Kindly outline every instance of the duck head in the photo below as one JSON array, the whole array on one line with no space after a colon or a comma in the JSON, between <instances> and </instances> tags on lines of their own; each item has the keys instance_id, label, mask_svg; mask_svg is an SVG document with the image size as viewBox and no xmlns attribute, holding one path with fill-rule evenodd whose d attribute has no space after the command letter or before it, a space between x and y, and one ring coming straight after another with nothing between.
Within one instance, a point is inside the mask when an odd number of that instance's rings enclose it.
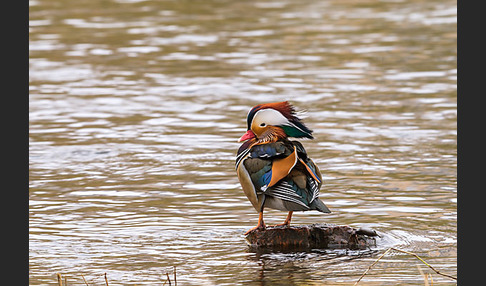
<instances>
[{"instance_id":1,"label":"duck head","mask_svg":"<svg viewBox=\"0 0 486 286\"><path fill-rule=\"evenodd\" d=\"M313 139L312 133L313 131L306 127L302 121L296 115L295 109L291 104L286 101L280 102L261 104L254 106L249 112L247 116L247 132L237 141L240 142L246 141L252 139L260 143L276 142L277 140L289 137L300 138L306 138Z\"/></svg>"}]
</instances>

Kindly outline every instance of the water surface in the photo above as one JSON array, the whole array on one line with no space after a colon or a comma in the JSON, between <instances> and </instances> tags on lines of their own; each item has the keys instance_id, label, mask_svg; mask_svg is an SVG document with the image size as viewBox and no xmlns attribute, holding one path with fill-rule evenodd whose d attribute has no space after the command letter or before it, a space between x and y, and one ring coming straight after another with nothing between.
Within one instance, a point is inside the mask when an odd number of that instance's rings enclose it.
<instances>
[{"instance_id":1,"label":"water surface","mask_svg":"<svg viewBox=\"0 0 486 286\"><path fill-rule=\"evenodd\" d=\"M145 1L141 0L77 1L31 0L29 15L30 66L29 135L29 285L56 285L56 273L67 274L69 285L83 285L82 274L92 284L103 285L105 271L111 285L161 285L176 265L178 285L352 285L381 252L391 246L415 252L440 271L457 275L457 92L456 1ZM239 185L234 168L237 140L246 130L245 114L256 103L289 100L300 110L305 110L305 123L314 130L315 140L301 141L324 175L321 198L333 213L295 213L294 224L330 223L372 228L383 234L376 247L365 251L334 250L285 253L255 253L249 250L242 234L256 224L258 218ZM391 253L359 283L365 285L425 285L416 264L426 273L431 272L417 260L401 253ZM269 224L282 222L287 214L269 209L264 217ZM452 285L454 281L434 274L434 285Z\"/></svg>"}]
</instances>

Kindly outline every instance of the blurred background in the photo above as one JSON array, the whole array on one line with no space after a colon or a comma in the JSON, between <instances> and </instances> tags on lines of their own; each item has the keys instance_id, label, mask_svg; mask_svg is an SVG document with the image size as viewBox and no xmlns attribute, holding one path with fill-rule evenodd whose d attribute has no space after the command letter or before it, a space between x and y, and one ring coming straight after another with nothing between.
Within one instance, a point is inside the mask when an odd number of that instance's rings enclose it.
<instances>
[{"instance_id":1,"label":"blurred background","mask_svg":"<svg viewBox=\"0 0 486 286\"><path fill-rule=\"evenodd\" d=\"M255 1L209 0L201 1L87 0L79 1L29 0L29 285L57 285L56 272L67 277L69 285L84 285L82 274L90 284L103 285L105 272L111 285L161 285L176 265L178 285L352 285L381 252L392 246L416 253L440 271L457 274L457 110L457 2L448 0L320 1ZM314 131L315 139L301 141L322 172L324 181L320 196L333 213L295 213L293 224L330 223L372 228L383 234L374 248L361 251L327 250L287 253L256 253L249 250L242 234L257 223L258 216L242 192L233 166L239 138L246 130L246 114L255 104L288 100L299 110L306 110L304 122ZM413 257L394 252L379 262L359 284L368 285L425 285L417 266L426 274L431 271ZM287 213L270 210L264 216L268 224L282 223ZM433 285L452 285L453 280L433 274Z\"/></svg>"}]
</instances>

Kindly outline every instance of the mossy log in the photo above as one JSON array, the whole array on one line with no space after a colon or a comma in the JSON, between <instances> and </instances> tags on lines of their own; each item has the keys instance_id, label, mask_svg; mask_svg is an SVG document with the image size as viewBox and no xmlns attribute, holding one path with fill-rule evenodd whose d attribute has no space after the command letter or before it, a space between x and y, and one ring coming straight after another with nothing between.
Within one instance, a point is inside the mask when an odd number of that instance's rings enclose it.
<instances>
[{"instance_id":1,"label":"mossy log","mask_svg":"<svg viewBox=\"0 0 486 286\"><path fill-rule=\"evenodd\" d=\"M313 224L311 225L287 226L278 226L268 227L263 230L256 229L247 234L245 238L251 248L260 249L265 248L286 250L293 249L342 249L344 248L354 250L361 249L365 249L371 246L376 246L375 236L379 236L374 230L362 228L356 229L346 225L342 226L325 224Z\"/></svg>"}]
</instances>

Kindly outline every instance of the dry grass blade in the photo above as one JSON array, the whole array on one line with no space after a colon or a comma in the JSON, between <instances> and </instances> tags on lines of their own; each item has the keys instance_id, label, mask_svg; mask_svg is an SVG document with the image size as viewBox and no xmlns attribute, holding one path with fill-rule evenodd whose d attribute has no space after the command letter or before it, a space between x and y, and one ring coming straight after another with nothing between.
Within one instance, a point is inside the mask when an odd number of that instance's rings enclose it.
<instances>
[{"instance_id":1,"label":"dry grass blade","mask_svg":"<svg viewBox=\"0 0 486 286\"><path fill-rule=\"evenodd\" d=\"M417 268L420 273L424 278L424 286L429 286L429 276L431 280L431 285L433 285L433 281L432 276L431 274L425 273L423 272L419 265L417 265Z\"/></svg>"},{"instance_id":2,"label":"dry grass blade","mask_svg":"<svg viewBox=\"0 0 486 286\"><path fill-rule=\"evenodd\" d=\"M168 281L169 282L169 286L171 285L171 283L170 278L168 273L166 273L167 279L166 283ZM165 286L165 283L164 284Z\"/></svg>"},{"instance_id":3,"label":"dry grass blade","mask_svg":"<svg viewBox=\"0 0 486 286\"><path fill-rule=\"evenodd\" d=\"M86 285L89 286L89 285L84 276L81 274L81 276L83 279Z\"/></svg>"},{"instance_id":4,"label":"dry grass blade","mask_svg":"<svg viewBox=\"0 0 486 286\"><path fill-rule=\"evenodd\" d=\"M66 275L63 276L61 273L56 273L57 280L58 282L58 286L67 286L68 284ZM107 277L107 272L100 274L96 275L96 279L100 279L100 277L104 277L105 283L106 286L109 286L108 278ZM177 275L176 266L173 266L173 279L175 286L177 286ZM169 272L166 272L166 276L167 278L163 285L166 285L168 281L168 285L171 286L172 284ZM90 286L90 285L84 275L80 274L86 286Z\"/></svg>"},{"instance_id":5,"label":"dry grass blade","mask_svg":"<svg viewBox=\"0 0 486 286\"><path fill-rule=\"evenodd\" d=\"M176 271L176 266L172 266L174 267L174 280L175 286L177 286Z\"/></svg>"},{"instance_id":6,"label":"dry grass blade","mask_svg":"<svg viewBox=\"0 0 486 286\"><path fill-rule=\"evenodd\" d=\"M436 273L443 276L456 280L457 280L457 278L451 275L443 273L439 271L433 267L421 258L421 257L414 253L402 250L396 248L390 247L375 261L371 264L368 268L359 278L355 283L354 286L358 285L358 284L361 280L377 262L381 259L389 252L392 250L400 252L414 256L431 269Z\"/></svg>"},{"instance_id":7,"label":"dry grass blade","mask_svg":"<svg viewBox=\"0 0 486 286\"><path fill-rule=\"evenodd\" d=\"M62 277L60 273L57 273L58 285L61 286L62 286Z\"/></svg>"},{"instance_id":8,"label":"dry grass blade","mask_svg":"<svg viewBox=\"0 0 486 286\"><path fill-rule=\"evenodd\" d=\"M389 252L393 249L391 248L390 248L386 250L375 262L371 264L355 283L354 286L358 284L361 280L375 264Z\"/></svg>"},{"instance_id":9,"label":"dry grass blade","mask_svg":"<svg viewBox=\"0 0 486 286\"><path fill-rule=\"evenodd\" d=\"M438 274L452 279L457 280L457 277L455 277L451 275L443 273L437 270L421 258L421 257L414 253L398 249L394 248L391 248L391 249L414 256L431 269Z\"/></svg>"}]
</instances>

